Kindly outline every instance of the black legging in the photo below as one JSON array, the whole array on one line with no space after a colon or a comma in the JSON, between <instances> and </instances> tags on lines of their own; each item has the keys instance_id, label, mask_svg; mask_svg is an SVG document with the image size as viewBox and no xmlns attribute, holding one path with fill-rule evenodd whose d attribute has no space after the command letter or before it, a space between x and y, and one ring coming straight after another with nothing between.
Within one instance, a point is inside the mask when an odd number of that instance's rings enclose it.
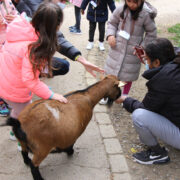
<instances>
[{"instance_id":1,"label":"black legging","mask_svg":"<svg viewBox=\"0 0 180 180\"><path fill-rule=\"evenodd\" d=\"M94 35L96 28L96 24L97 22L93 22L89 21L89 42L93 42L94 40ZM99 31L99 41L102 42L104 41L105 31L105 22L98 22Z\"/></svg>"}]
</instances>

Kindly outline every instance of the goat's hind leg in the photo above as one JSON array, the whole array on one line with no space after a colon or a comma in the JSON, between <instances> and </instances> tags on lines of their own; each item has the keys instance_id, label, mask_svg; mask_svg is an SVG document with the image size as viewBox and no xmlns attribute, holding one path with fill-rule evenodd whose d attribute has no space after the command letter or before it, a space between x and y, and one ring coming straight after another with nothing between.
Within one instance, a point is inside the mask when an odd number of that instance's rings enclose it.
<instances>
[{"instance_id":1,"label":"goat's hind leg","mask_svg":"<svg viewBox=\"0 0 180 180\"><path fill-rule=\"evenodd\" d=\"M30 166L31 160L28 156L28 149L26 143L22 142L19 143L21 143L22 151L21 153L25 164L29 166Z\"/></svg>"}]
</instances>

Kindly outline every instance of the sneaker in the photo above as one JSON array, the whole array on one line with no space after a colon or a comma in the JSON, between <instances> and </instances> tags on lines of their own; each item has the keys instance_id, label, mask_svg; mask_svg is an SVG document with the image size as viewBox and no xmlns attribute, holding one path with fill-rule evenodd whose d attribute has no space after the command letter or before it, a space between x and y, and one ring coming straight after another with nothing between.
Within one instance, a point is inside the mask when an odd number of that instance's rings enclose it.
<instances>
[{"instance_id":1,"label":"sneaker","mask_svg":"<svg viewBox=\"0 0 180 180\"><path fill-rule=\"evenodd\" d=\"M108 98L104 98L100 100L99 103L101 105L106 105L108 101Z\"/></svg>"},{"instance_id":2,"label":"sneaker","mask_svg":"<svg viewBox=\"0 0 180 180\"><path fill-rule=\"evenodd\" d=\"M94 44L93 42L89 42L86 48L87 50L91 50L93 48Z\"/></svg>"},{"instance_id":3,"label":"sneaker","mask_svg":"<svg viewBox=\"0 0 180 180\"><path fill-rule=\"evenodd\" d=\"M71 33L76 34L80 34L78 35L82 34L81 30L76 28L75 26L75 28L70 30Z\"/></svg>"},{"instance_id":4,"label":"sneaker","mask_svg":"<svg viewBox=\"0 0 180 180\"><path fill-rule=\"evenodd\" d=\"M75 24L74 26L70 26L69 29L69 30L74 29L76 28Z\"/></svg>"},{"instance_id":5,"label":"sneaker","mask_svg":"<svg viewBox=\"0 0 180 180\"><path fill-rule=\"evenodd\" d=\"M100 51L104 51L105 50L103 42L99 42L99 47Z\"/></svg>"},{"instance_id":6,"label":"sneaker","mask_svg":"<svg viewBox=\"0 0 180 180\"><path fill-rule=\"evenodd\" d=\"M18 147L17 148L20 153L22 150L21 144L18 142Z\"/></svg>"},{"instance_id":7,"label":"sneaker","mask_svg":"<svg viewBox=\"0 0 180 180\"><path fill-rule=\"evenodd\" d=\"M141 164L147 164L145 165L154 164L161 164L166 163L170 161L170 159L168 155L168 151L164 148L162 148L162 152L160 153L158 153L154 151L151 149L145 150L147 151L142 151L138 153L135 153L133 156L136 162L140 163Z\"/></svg>"},{"instance_id":8,"label":"sneaker","mask_svg":"<svg viewBox=\"0 0 180 180\"><path fill-rule=\"evenodd\" d=\"M9 115L10 113L10 112L5 103L1 103L0 106L0 116L3 116L4 117Z\"/></svg>"},{"instance_id":9,"label":"sneaker","mask_svg":"<svg viewBox=\"0 0 180 180\"><path fill-rule=\"evenodd\" d=\"M10 139L14 141L16 141L17 140L14 133L11 131L10 132Z\"/></svg>"}]
</instances>

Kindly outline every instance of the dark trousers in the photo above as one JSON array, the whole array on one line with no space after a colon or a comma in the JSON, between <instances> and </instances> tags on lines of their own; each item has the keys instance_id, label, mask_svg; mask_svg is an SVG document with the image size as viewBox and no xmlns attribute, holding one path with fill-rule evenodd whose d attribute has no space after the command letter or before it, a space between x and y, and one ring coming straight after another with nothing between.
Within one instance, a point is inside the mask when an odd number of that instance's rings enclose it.
<instances>
[{"instance_id":1,"label":"dark trousers","mask_svg":"<svg viewBox=\"0 0 180 180\"><path fill-rule=\"evenodd\" d=\"M89 21L89 42L93 42L94 40L94 35L96 28L96 24L98 23L99 33L99 41L102 42L104 41L105 31L105 22L94 22Z\"/></svg>"},{"instance_id":2,"label":"dark trousers","mask_svg":"<svg viewBox=\"0 0 180 180\"><path fill-rule=\"evenodd\" d=\"M53 76L62 75L66 74L69 70L69 66L70 66L69 62L67 60L55 57L53 57L52 62L52 66L53 70L52 68Z\"/></svg>"},{"instance_id":3,"label":"dark trousers","mask_svg":"<svg viewBox=\"0 0 180 180\"><path fill-rule=\"evenodd\" d=\"M79 7L75 6L74 5L75 18L76 22L75 27L79 30L80 30L80 26L81 16L81 9Z\"/></svg>"}]
</instances>

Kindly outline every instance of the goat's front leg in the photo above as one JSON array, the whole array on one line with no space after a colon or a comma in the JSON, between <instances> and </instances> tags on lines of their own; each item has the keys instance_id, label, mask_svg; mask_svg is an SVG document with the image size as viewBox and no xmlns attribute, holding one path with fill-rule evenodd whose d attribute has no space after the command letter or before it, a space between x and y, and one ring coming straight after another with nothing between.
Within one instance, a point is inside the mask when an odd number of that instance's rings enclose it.
<instances>
[{"instance_id":1,"label":"goat's front leg","mask_svg":"<svg viewBox=\"0 0 180 180\"><path fill-rule=\"evenodd\" d=\"M31 159L28 157L28 149L26 143L25 143L21 141L20 143L22 148L22 152L21 153L25 164L29 166L30 166Z\"/></svg>"},{"instance_id":2,"label":"goat's front leg","mask_svg":"<svg viewBox=\"0 0 180 180\"><path fill-rule=\"evenodd\" d=\"M30 166L32 175L34 179L35 180L44 180L41 175L39 170L39 166L35 167L32 162L31 160Z\"/></svg>"},{"instance_id":3,"label":"goat's front leg","mask_svg":"<svg viewBox=\"0 0 180 180\"><path fill-rule=\"evenodd\" d=\"M22 151L21 153L25 164L29 166L30 166L31 160L28 156L28 152L26 151Z\"/></svg>"},{"instance_id":4,"label":"goat's front leg","mask_svg":"<svg viewBox=\"0 0 180 180\"><path fill-rule=\"evenodd\" d=\"M63 151L67 153L68 156L70 156L74 154L74 149L73 148L74 144L69 147L63 150Z\"/></svg>"}]
</instances>

